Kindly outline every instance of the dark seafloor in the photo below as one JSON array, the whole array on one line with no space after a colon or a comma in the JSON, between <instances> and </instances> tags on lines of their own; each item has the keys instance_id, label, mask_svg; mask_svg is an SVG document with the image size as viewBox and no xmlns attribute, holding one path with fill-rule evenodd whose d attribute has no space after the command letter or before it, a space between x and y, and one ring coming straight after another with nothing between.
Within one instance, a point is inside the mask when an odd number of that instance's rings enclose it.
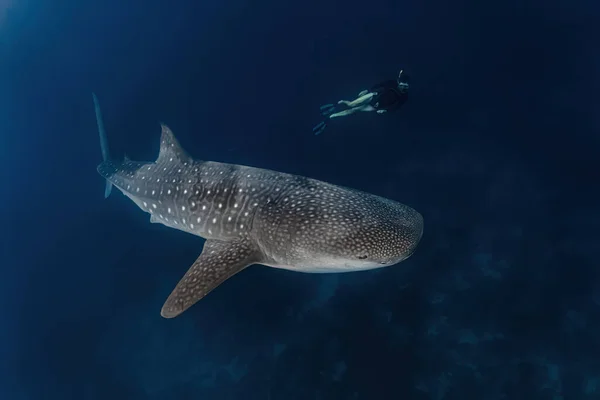
<instances>
[{"instance_id":1,"label":"dark seafloor","mask_svg":"<svg viewBox=\"0 0 600 400\"><path fill-rule=\"evenodd\" d=\"M238 0L168 1L1 0L0 5L0 208L2 235L0 347L0 400L241 399L581 400L600 399L600 195L600 3L591 0L455 1L250 1ZM304 175L381 195L411 205L425 215L425 234L413 258L396 266L370 272L336 275L300 274L255 266L232 278L176 320L165 320L158 315L163 301L200 252L203 240L153 223L119 192L103 200L104 183L94 168L101 160L91 92L99 94L113 156L153 161L158 151L159 121L167 123L195 158L250 165ZM375 83L394 76L402 66L413 76L409 102L394 116L359 115L333 123L322 136L312 136L320 104L352 96Z\"/></svg>"}]
</instances>

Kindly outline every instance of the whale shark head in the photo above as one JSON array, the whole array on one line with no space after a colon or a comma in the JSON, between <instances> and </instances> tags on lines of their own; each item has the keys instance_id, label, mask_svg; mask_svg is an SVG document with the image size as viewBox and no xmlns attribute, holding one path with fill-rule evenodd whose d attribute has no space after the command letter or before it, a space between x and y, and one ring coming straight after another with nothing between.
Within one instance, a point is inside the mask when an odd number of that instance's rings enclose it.
<instances>
[{"instance_id":1,"label":"whale shark head","mask_svg":"<svg viewBox=\"0 0 600 400\"><path fill-rule=\"evenodd\" d=\"M265 228L265 234L259 235L259 242L267 254L285 254L284 258L273 257L267 265L274 266L283 265L283 268L306 272L347 272L379 268L396 264L410 257L415 250L423 234L423 217L415 210L403 204L366 193L312 181L305 183L303 190L295 192L293 197L282 199L285 204L273 205L267 215L260 215L258 225ZM268 226L276 226L271 232Z\"/></svg>"},{"instance_id":2,"label":"whale shark head","mask_svg":"<svg viewBox=\"0 0 600 400\"><path fill-rule=\"evenodd\" d=\"M410 257L415 250L423 234L423 218L420 213L405 205L379 197L365 194L360 203L360 216L356 213L349 212L354 217L341 220L339 233L331 240L323 241L316 253L325 258L333 265L337 264L340 268L352 271L379 268L396 264Z\"/></svg>"},{"instance_id":3,"label":"whale shark head","mask_svg":"<svg viewBox=\"0 0 600 400\"><path fill-rule=\"evenodd\" d=\"M420 213L406 206L383 199L375 199L378 204L378 211L361 220L355 221L354 229L349 233L340 237L335 244L337 249L341 245L345 245L345 251L337 255L344 257L348 265L363 266L367 268L377 268L396 264L410 257L415 250L423 234L423 218Z\"/></svg>"}]
</instances>

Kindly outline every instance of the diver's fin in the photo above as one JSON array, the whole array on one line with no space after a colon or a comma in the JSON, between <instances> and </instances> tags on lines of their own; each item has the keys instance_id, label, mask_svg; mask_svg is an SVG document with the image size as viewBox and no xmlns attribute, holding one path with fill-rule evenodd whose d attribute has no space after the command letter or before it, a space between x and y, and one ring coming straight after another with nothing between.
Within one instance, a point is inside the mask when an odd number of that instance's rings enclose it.
<instances>
[{"instance_id":1,"label":"diver's fin","mask_svg":"<svg viewBox=\"0 0 600 400\"><path fill-rule=\"evenodd\" d=\"M182 313L226 280L248 266L261 261L261 255L251 242L243 239L228 241L222 241L210 239L205 242L203 250L201 254L179 282L164 304L161 310L161 316L165 318L173 318Z\"/></svg>"},{"instance_id":2,"label":"diver's fin","mask_svg":"<svg viewBox=\"0 0 600 400\"><path fill-rule=\"evenodd\" d=\"M315 135L319 135L320 134L324 131L327 126L325 122L322 121L313 128L313 132Z\"/></svg>"},{"instance_id":3,"label":"diver's fin","mask_svg":"<svg viewBox=\"0 0 600 400\"><path fill-rule=\"evenodd\" d=\"M92 93L95 109L95 111L100 140L101 149L102 153L103 161L105 162L110 160L110 157L108 145L106 133L104 128L102 116L100 107L99 102L95 94L96 93ZM106 179L105 193L103 197L108 198L111 192L112 188L112 184Z\"/></svg>"},{"instance_id":4,"label":"diver's fin","mask_svg":"<svg viewBox=\"0 0 600 400\"><path fill-rule=\"evenodd\" d=\"M336 106L332 104L328 104L320 107L321 113L321 115L326 117L333 113L336 109Z\"/></svg>"}]
</instances>

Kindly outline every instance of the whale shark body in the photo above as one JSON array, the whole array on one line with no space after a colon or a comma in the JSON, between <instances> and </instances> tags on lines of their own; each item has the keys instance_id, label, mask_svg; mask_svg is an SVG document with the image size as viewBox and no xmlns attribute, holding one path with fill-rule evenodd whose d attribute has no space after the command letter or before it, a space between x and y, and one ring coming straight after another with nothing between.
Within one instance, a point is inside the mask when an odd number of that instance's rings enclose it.
<instances>
[{"instance_id":1,"label":"whale shark body","mask_svg":"<svg viewBox=\"0 0 600 400\"><path fill-rule=\"evenodd\" d=\"M319 273L334 273L358 271L390 266L408 258L414 251L422 236L423 220L422 215L410 207L384 198L305 177L246 166L192 159L182 148L169 128L163 124L158 159L154 162L115 161L110 159L98 102L94 94L94 99L104 161L96 169L107 180L106 197L113 185L151 216L149 221L187 232L206 239L202 252L168 297L161 310L162 317L172 318L182 313L230 277L254 263L300 272Z\"/></svg>"}]
</instances>

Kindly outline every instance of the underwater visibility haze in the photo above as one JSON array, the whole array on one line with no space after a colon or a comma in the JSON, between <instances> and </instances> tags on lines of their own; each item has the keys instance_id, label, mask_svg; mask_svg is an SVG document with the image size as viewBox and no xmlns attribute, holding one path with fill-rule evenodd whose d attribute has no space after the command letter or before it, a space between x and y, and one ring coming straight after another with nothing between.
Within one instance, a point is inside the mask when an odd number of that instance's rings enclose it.
<instances>
[{"instance_id":1,"label":"underwater visibility haze","mask_svg":"<svg viewBox=\"0 0 600 400\"><path fill-rule=\"evenodd\" d=\"M96 1L0 0L0 134L2 249L0 344L0 399L251 400L255 399L578 400L600 399L600 101L600 5L591 0L459 1L319 1L293 2L117 0Z\"/></svg>"}]
</instances>

